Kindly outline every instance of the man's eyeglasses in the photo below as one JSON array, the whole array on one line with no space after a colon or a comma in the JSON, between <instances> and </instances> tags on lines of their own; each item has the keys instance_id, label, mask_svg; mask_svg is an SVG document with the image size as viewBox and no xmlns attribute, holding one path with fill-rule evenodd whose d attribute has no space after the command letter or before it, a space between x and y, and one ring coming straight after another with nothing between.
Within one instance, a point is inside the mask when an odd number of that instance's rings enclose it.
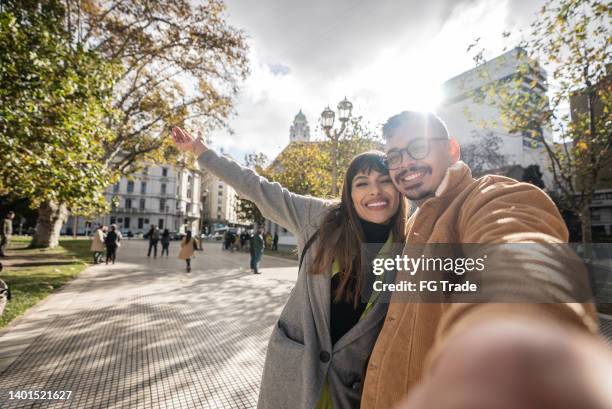
<instances>
[{"instance_id":1,"label":"man's eyeglasses","mask_svg":"<svg viewBox=\"0 0 612 409\"><path fill-rule=\"evenodd\" d=\"M413 160L420 160L425 158L429 154L431 145L430 142L434 140L449 140L446 138L419 138L410 142L405 148L388 152L386 156L387 158L386 162L389 169L392 170L399 168L403 159L403 153L406 152Z\"/></svg>"}]
</instances>

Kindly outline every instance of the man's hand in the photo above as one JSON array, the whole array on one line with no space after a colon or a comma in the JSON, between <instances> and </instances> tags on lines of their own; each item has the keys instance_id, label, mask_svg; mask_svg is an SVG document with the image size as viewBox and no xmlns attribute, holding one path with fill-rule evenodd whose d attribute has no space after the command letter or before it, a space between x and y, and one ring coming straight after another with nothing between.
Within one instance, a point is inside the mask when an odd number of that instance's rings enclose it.
<instances>
[{"instance_id":1,"label":"man's hand","mask_svg":"<svg viewBox=\"0 0 612 409\"><path fill-rule=\"evenodd\" d=\"M396 409L571 409L612 409L612 351L604 342L594 336L540 322L509 318L484 323L449 338L438 356L430 373Z\"/></svg>"},{"instance_id":2,"label":"man's hand","mask_svg":"<svg viewBox=\"0 0 612 409\"><path fill-rule=\"evenodd\" d=\"M208 149L201 137L193 138L192 135L187 132L179 127L174 127L172 130L172 135L176 146L179 149L186 152L192 152L198 157Z\"/></svg>"}]
</instances>

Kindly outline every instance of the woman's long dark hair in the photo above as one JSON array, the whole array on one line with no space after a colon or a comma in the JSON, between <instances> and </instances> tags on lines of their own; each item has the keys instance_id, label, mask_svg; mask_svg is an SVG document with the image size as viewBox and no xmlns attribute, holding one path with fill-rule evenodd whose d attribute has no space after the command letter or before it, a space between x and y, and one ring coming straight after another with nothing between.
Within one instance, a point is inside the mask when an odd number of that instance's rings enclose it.
<instances>
[{"instance_id":1,"label":"woman's long dark hair","mask_svg":"<svg viewBox=\"0 0 612 409\"><path fill-rule=\"evenodd\" d=\"M389 174L388 169L385 164L385 156L383 152L377 151L368 151L353 158L346 173L340 202L334 205L326 215L319 230L319 242L315 255L313 265L309 273L314 274L321 274L327 272L334 259L338 262L340 269L340 283L334 295L334 301L346 300L357 306L360 301L363 276L357 272L361 271L361 246L365 241L365 236L351 197L353 178L362 172L367 174L374 170L383 174ZM405 226L407 218L408 205L406 199L398 193L400 197L398 210L393 219L392 233L395 241L404 243L405 239Z\"/></svg>"}]
</instances>

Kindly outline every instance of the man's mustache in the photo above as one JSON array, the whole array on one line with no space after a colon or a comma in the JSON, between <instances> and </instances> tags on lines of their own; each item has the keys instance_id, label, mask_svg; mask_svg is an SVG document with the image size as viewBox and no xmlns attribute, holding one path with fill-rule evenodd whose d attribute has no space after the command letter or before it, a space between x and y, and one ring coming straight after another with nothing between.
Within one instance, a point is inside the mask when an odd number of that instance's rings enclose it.
<instances>
[{"instance_id":1,"label":"man's mustache","mask_svg":"<svg viewBox=\"0 0 612 409\"><path fill-rule=\"evenodd\" d=\"M402 169L394 178L397 184L401 183L401 179L407 174L412 173L418 173L431 174L433 169L429 166L413 166L411 167Z\"/></svg>"}]
</instances>

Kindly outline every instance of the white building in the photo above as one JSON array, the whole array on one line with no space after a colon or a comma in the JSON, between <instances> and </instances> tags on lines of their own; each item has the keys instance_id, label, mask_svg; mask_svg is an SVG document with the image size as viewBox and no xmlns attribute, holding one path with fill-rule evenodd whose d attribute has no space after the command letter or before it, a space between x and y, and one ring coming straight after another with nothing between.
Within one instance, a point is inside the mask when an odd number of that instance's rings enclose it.
<instances>
[{"instance_id":1,"label":"white building","mask_svg":"<svg viewBox=\"0 0 612 409\"><path fill-rule=\"evenodd\" d=\"M105 195L107 201L112 204L112 210L109 214L90 219L77 218L77 234L87 234L99 224L108 225L115 223L124 234L130 231L135 234L147 232L151 225L155 225L162 229L168 228L172 232L199 231L199 227L201 209L200 194L202 173L198 170L166 165L148 164L142 171L129 177L122 177L120 181L106 190ZM74 220L71 216L61 231L65 234L71 232L74 227Z\"/></svg>"},{"instance_id":2,"label":"white building","mask_svg":"<svg viewBox=\"0 0 612 409\"><path fill-rule=\"evenodd\" d=\"M205 230L211 233L218 229L230 226L241 225L245 225L245 222L238 219L236 212L236 193L234 189L214 175L204 171L202 181L202 190L204 197L204 204L203 213Z\"/></svg>"},{"instance_id":3,"label":"white building","mask_svg":"<svg viewBox=\"0 0 612 409\"><path fill-rule=\"evenodd\" d=\"M290 142L310 142L310 131L308 123L306 117L300 109L299 113L295 116L293 124L290 127Z\"/></svg>"},{"instance_id":4,"label":"white building","mask_svg":"<svg viewBox=\"0 0 612 409\"><path fill-rule=\"evenodd\" d=\"M515 48L491 60L480 66L463 73L447 81L443 85L444 98L438 110L438 114L446 122L451 136L456 137L461 146L472 143L478 143L478 137L491 132L500 137L502 142L502 150L501 154L505 156L508 165L518 165L525 167L532 165L539 165L547 188L552 188L552 176L549 171L548 157L542 145L534 147L531 139L527 135L517 134L510 134L501 124L502 115L498 108L489 104L475 102L473 98L474 94L482 91L482 87L493 82L510 80L517 75L520 65L524 63L524 58L521 62L523 50L519 48ZM547 90L545 70L540 70L539 74L522 84L520 88L521 92L534 93L545 95ZM550 128L535 130L541 132L546 140L552 141L552 132Z\"/></svg>"}]
</instances>

